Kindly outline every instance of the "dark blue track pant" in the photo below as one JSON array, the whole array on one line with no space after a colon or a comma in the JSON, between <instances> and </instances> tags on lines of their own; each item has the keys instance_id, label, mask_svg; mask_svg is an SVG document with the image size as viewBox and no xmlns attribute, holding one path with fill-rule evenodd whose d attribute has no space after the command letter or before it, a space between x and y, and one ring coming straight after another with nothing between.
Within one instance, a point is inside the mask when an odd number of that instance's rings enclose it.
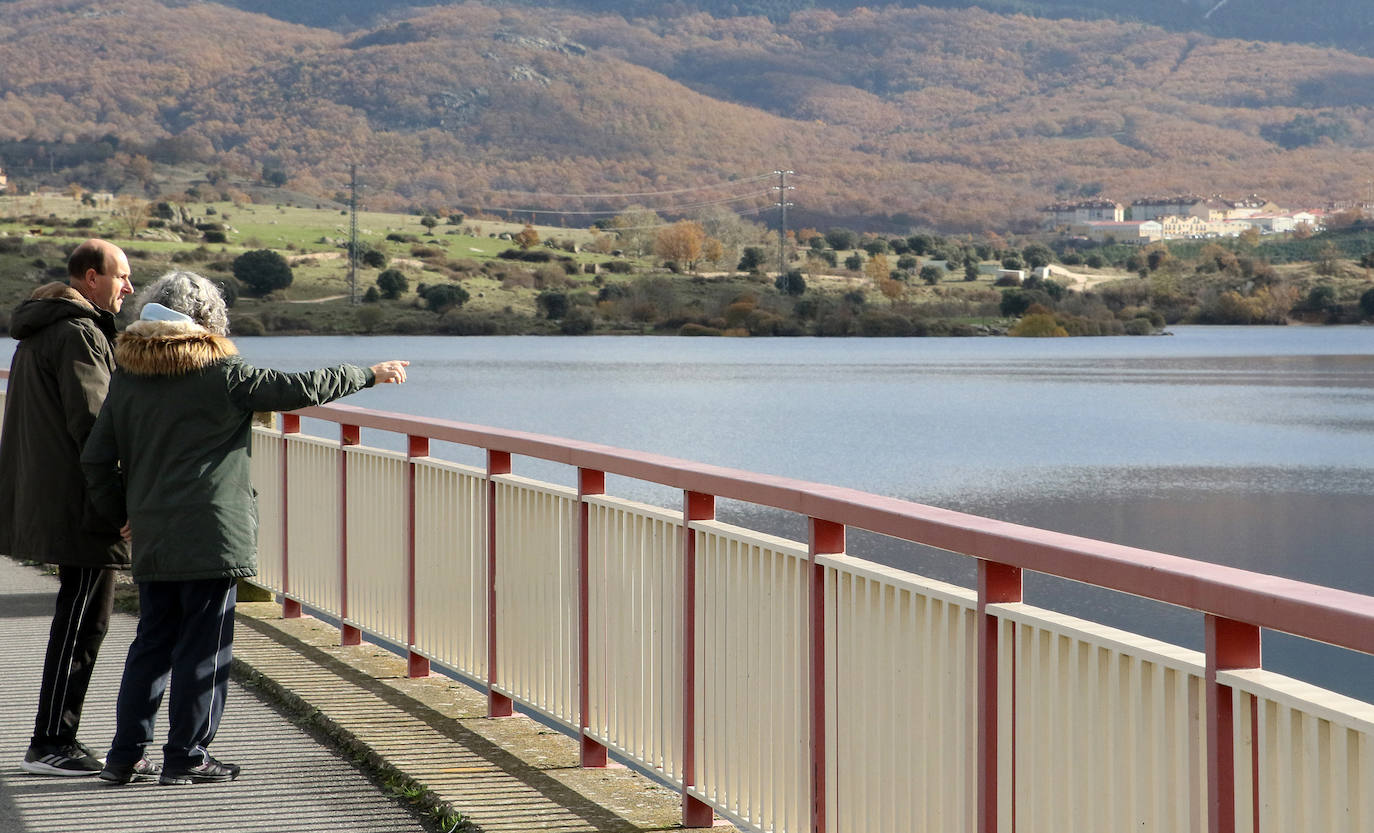
<instances>
[{"instance_id":1,"label":"dark blue track pant","mask_svg":"<svg viewBox=\"0 0 1374 833\"><path fill-rule=\"evenodd\" d=\"M170 681L168 742L163 746L163 764L168 767L196 766L204 761L223 712L232 653L236 582L233 578L191 581L139 583L140 617L136 635L128 654L116 705L116 732L107 763L124 764L137 762L154 739L157 712Z\"/></svg>"}]
</instances>

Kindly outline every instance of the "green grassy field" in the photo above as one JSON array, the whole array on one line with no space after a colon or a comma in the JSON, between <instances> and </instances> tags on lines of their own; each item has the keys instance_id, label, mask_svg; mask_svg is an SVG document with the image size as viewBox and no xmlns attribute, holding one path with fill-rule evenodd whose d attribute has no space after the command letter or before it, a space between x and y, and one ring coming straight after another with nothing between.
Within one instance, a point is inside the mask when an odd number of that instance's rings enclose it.
<instances>
[{"instance_id":1,"label":"green grassy field","mask_svg":"<svg viewBox=\"0 0 1374 833\"><path fill-rule=\"evenodd\" d=\"M339 209L285 204L212 202L177 204L174 219L153 218L141 227L121 218L119 201L97 196L93 207L70 195L0 196L0 237L11 242L0 256L0 302L6 311L45 280L63 279L64 250L90 236L109 238L128 252L136 286L146 284L172 268L190 269L217 280L230 280L233 260L245 252L268 247L284 255L293 268L293 285L258 299L241 292L231 314L236 333L267 332L558 332L556 324L540 316L536 298L544 291L562 292L598 310L597 332L649 332L667 307L703 314L774 292L770 279L740 274L668 275L648 259L624 258L586 250L597 234L585 229L534 227L542 240L557 242L557 247L536 246L532 251L547 251L556 259L549 263L525 263L497 257L516 245L508 238L522 230L522 223L467 219L425 227L421 215L361 211L358 216L359 241L384 255L385 266L405 273L410 288L398 299L358 305L350 303L348 259L349 215ZM634 311L614 317L594 300L602 287L615 284L642 286L645 276L654 276L653 299L633 302ZM857 272L806 270L811 293L835 297L872 287ZM466 305L441 317L426 308L416 288L448 282L458 283L470 294ZM909 299L956 296L990 289L990 276L969 283L953 272L935 288L912 281ZM361 299L383 269L358 264L355 293ZM631 274L589 273L588 266L614 260L629 262ZM204 243L191 227L223 232L224 242ZM663 300L663 281L671 282L671 302Z\"/></svg>"},{"instance_id":2,"label":"green grassy field","mask_svg":"<svg viewBox=\"0 0 1374 833\"><path fill-rule=\"evenodd\" d=\"M0 300L8 310L45 279L61 279L65 248L90 236L110 239L128 252L136 286L147 283L172 268L186 268L219 280L230 277L232 260L246 251L267 248L281 252L293 266L293 285L260 300L242 295L232 312L236 318L254 316L283 324L279 329L331 332L386 329L409 319L400 329L423 331L434 324L435 314L425 309L414 292L420 283L434 284L459 279L471 296L464 308L471 315L501 314L514 318L535 316L540 279L507 279L517 268L497 255L515 245L498 235L518 233L524 225L484 220L425 228L419 215L359 212L358 219L359 242L386 255L386 267L401 270L411 286L401 298L376 304L379 310L359 315L360 308L349 303L350 292L347 247L350 218L337 210L286 205L207 203L182 206L195 224L222 224L226 243L173 241L157 219L131 237L128 224L116 216L116 203L98 200L93 208L68 195L0 196L0 237L23 242L0 258ZM590 231L545 227L537 229L543 238L585 245L594 237ZM357 294L361 298L383 269L358 265ZM578 265L611 261L610 255L556 250L556 255L570 257ZM563 290L591 284L594 276L560 272Z\"/></svg>"}]
</instances>

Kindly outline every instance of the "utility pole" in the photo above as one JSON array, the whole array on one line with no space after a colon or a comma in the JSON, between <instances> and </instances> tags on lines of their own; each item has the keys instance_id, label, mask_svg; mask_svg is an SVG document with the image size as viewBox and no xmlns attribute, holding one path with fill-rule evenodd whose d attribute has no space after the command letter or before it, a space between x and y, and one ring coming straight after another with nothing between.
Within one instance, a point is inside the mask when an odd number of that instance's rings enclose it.
<instances>
[{"instance_id":1,"label":"utility pole","mask_svg":"<svg viewBox=\"0 0 1374 833\"><path fill-rule=\"evenodd\" d=\"M786 200L786 192L795 188L786 184L785 177L790 174L794 174L793 170L777 170L773 172L779 176L779 185L773 187L779 192L779 199L775 205L780 208L779 235L779 277L784 276L787 271L786 267L785 248L786 222L786 208L792 204Z\"/></svg>"},{"instance_id":2,"label":"utility pole","mask_svg":"<svg viewBox=\"0 0 1374 833\"><path fill-rule=\"evenodd\" d=\"M352 164L351 168L350 187L350 233L348 281L350 290L349 301L351 305L358 305L357 282L358 240L357 215L357 191L356 164Z\"/></svg>"}]
</instances>

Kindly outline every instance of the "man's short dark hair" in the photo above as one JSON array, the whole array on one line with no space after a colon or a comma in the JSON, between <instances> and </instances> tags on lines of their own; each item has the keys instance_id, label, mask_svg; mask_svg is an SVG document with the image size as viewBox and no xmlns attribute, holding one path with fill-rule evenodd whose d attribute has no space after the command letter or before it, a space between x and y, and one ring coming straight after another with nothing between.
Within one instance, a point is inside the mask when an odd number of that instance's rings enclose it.
<instances>
[{"instance_id":1,"label":"man's short dark hair","mask_svg":"<svg viewBox=\"0 0 1374 833\"><path fill-rule=\"evenodd\" d=\"M107 274L108 264L107 258L108 246L102 246L90 241L86 241L76 247L68 259L67 269L69 278L74 279L84 277L88 269L94 269L98 274L103 275Z\"/></svg>"}]
</instances>

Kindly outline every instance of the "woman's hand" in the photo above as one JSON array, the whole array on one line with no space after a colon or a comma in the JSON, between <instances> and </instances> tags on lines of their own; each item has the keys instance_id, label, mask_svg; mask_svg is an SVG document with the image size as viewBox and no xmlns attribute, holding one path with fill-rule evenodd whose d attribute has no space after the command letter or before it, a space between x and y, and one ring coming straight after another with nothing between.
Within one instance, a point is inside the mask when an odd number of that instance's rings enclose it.
<instances>
[{"instance_id":1,"label":"woman's hand","mask_svg":"<svg viewBox=\"0 0 1374 833\"><path fill-rule=\"evenodd\" d=\"M409 365L409 361L399 360L391 360L372 366L371 369L374 374L376 384L394 383L399 384L406 381L406 373L405 368Z\"/></svg>"}]
</instances>

